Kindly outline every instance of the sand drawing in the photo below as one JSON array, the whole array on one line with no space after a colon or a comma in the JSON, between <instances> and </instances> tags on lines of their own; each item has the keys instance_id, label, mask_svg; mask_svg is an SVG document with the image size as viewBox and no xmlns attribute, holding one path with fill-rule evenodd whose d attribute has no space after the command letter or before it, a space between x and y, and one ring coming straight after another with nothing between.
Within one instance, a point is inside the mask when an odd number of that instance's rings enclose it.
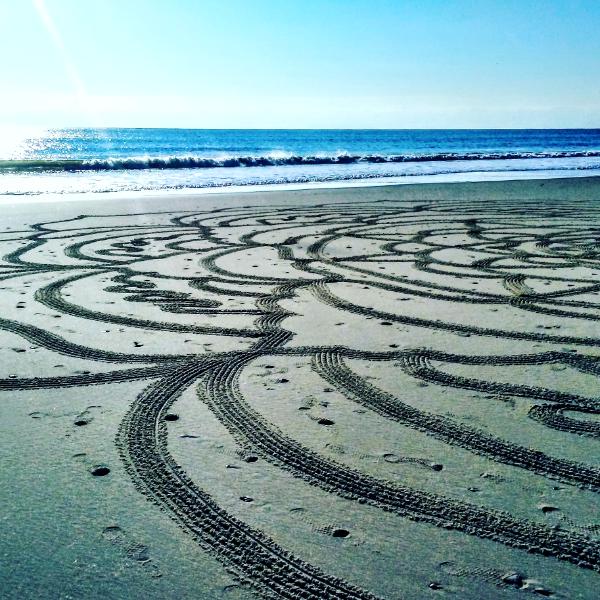
<instances>
[{"instance_id":1,"label":"sand drawing","mask_svg":"<svg viewBox=\"0 0 600 600\"><path fill-rule=\"evenodd\" d=\"M128 408L113 441L136 489L260 596L284 598L376 598L378 594L329 573L287 549L261 529L232 514L187 473L170 450L171 427L182 422L178 403L185 391L194 390L196 402L210 411L235 443L239 464L266 463L306 486L429 527L444 529L583 570L600 571L598 529L570 517L549 502L540 504L539 518L529 518L501 499L493 506L478 499L475 488L469 499L406 480L403 474L411 468L427 477L445 477L450 470L436 448L497 464L503 475L481 473L482 485L510 486L510 474L577 490L593 504L600 489L600 470L586 450L600 435L598 380L600 373L600 209L573 200L543 204L527 200L477 200L443 199L420 202L390 199L322 205L247 206L127 215L86 216L32 225L30 229L2 233L4 256L0 278L4 291L27 284L32 298L19 299L0 318L0 329L61 357L84 359L91 365L86 373L11 375L0 380L0 390L35 390L145 382L140 394L122 399ZM389 450L372 463L391 469L386 479L364 467L370 456L352 446L352 436L329 406L328 397L345 399L357 422L371 414L432 444L430 452ZM332 435L328 453L298 438L262 408L250 383L268 388L274 403L293 402L317 435ZM523 576L476 571L455 573L455 577L480 577L508 590L528 587ZM122 329L129 349L110 347L98 333L79 339L64 328L82 332ZM306 374L307 401L296 402L294 370ZM83 429L100 413L94 407L71 418ZM38 309L57 319L47 327L26 316ZM350 542L354 534L340 525L320 528ZM459 404L472 403L472 413L460 412ZM554 592L538 586L536 594L549 596ZM569 443L569 452L556 452L557 445ZM110 464L95 475L110 477ZM153 343L169 333L169 345ZM574 385L560 385L567 373ZM250 506L255 496L240 497ZM431 591L444 587L433 581Z\"/></svg>"}]
</instances>

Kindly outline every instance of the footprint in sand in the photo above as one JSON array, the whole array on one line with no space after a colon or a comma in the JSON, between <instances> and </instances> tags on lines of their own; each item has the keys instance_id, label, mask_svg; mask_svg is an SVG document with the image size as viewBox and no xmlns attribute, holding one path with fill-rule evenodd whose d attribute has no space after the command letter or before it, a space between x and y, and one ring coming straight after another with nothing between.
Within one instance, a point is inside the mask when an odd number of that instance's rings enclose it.
<instances>
[{"instance_id":1,"label":"footprint in sand","mask_svg":"<svg viewBox=\"0 0 600 600\"><path fill-rule=\"evenodd\" d=\"M555 597L556 593L545 586L539 580L528 577L522 572L518 570L510 570L503 572L495 568L475 567L469 568L461 566L452 561L441 562L439 566L441 572L452 577L457 577L466 578L488 583L499 588L511 589L532 593L533 596L550 597Z\"/></svg>"},{"instance_id":2,"label":"footprint in sand","mask_svg":"<svg viewBox=\"0 0 600 600\"><path fill-rule=\"evenodd\" d=\"M93 412L102 407L99 405L92 405L87 407L84 411L76 415L76 417L73 423L75 426L80 427L85 426L91 423L94 419Z\"/></svg>"},{"instance_id":3,"label":"footprint in sand","mask_svg":"<svg viewBox=\"0 0 600 600\"><path fill-rule=\"evenodd\" d=\"M157 578L163 576L159 568L151 557L149 547L135 540L132 536L117 525L113 525L105 528L102 532L102 537L108 542L117 548L126 566L136 565L143 569L150 577Z\"/></svg>"},{"instance_id":4,"label":"footprint in sand","mask_svg":"<svg viewBox=\"0 0 600 600\"><path fill-rule=\"evenodd\" d=\"M102 478L110 474L111 470L106 464L92 461L91 456L90 458L86 452L73 454L72 458L85 467L89 473L91 475L95 478Z\"/></svg>"}]
</instances>

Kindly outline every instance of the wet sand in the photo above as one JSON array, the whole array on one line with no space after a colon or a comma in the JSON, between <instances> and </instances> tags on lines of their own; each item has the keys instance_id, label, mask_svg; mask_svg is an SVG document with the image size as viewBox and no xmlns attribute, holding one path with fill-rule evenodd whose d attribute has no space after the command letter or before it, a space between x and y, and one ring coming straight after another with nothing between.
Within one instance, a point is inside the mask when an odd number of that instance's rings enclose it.
<instances>
[{"instance_id":1,"label":"wet sand","mask_svg":"<svg viewBox=\"0 0 600 600\"><path fill-rule=\"evenodd\" d=\"M600 179L560 180L430 185L140 198L3 206L0 227L0 449L3 456L0 493L0 596L8 598L450 598L596 598L600 567L599 470L600 404Z\"/></svg>"}]
</instances>

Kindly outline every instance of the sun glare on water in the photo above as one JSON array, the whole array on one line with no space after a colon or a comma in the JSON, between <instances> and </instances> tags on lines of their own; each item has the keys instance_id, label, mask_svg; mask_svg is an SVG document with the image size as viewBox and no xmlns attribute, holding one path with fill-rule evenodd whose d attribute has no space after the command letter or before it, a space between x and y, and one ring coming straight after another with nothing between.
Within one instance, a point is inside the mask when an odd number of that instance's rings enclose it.
<instances>
[{"instance_id":1,"label":"sun glare on water","mask_svg":"<svg viewBox=\"0 0 600 600\"><path fill-rule=\"evenodd\" d=\"M0 125L0 160L16 160L27 157L27 155L39 145L39 141L46 137L46 131L40 128L26 127L19 127L8 125Z\"/></svg>"}]
</instances>

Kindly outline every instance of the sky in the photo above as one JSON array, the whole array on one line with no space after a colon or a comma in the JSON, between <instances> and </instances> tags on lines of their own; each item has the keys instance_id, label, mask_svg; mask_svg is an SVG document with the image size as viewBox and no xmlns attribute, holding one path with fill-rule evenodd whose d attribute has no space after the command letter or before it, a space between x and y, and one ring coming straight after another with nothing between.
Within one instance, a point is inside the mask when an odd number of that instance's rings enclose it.
<instances>
[{"instance_id":1,"label":"sky","mask_svg":"<svg viewBox=\"0 0 600 600\"><path fill-rule=\"evenodd\" d=\"M73 127L77 126L239 128L433 128L600 127L600 0L413 0L0 0L0 127Z\"/></svg>"}]
</instances>

